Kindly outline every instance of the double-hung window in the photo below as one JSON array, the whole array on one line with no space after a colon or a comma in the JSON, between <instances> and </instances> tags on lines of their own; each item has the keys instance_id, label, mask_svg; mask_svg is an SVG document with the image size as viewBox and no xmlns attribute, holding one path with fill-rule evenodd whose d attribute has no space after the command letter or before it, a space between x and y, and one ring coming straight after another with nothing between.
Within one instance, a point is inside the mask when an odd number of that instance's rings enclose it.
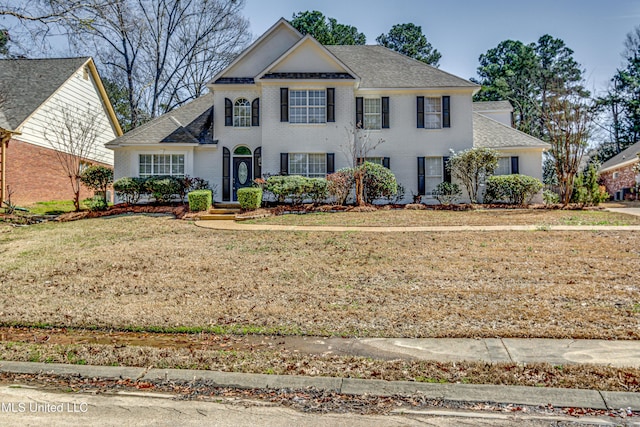
<instances>
[{"instance_id":1,"label":"double-hung window","mask_svg":"<svg viewBox=\"0 0 640 427\"><path fill-rule=\"evenodd\" d=\"M364 106L364 129L381 129L382 125L382 116L381 98L364 98L363 102Z\"/></svg>"},{"instance_id":2,"label":"double-hung window","mask_svg":"<svg viewBox=\"0 0 640 427\"><path fill-rule=\"evenodd\" d=\"M139 154L139 177L144 178L152 176L168 175L171 176L184 176L184 155L171 155L143 154Z\"/></svg>"},{"instance_id":3,"label":"double-hung window","mask_svg":"<svg viewBox=\"0 0 640 427\"><path fill-rule=\"evenodd\" d=\"M425 157L425 194L429 196L433 195L436 188L443 180L443 164L442 157Z\"/></svg>"},{"instance_id":4,"label":"double-hung window","mask_svg":"<svg viewBox=\"0 0 640 427\"><path fill-rule=\"evenodd\" d=\"M425 129L440 129L442 126L442 102L440 97L425 97L424 101L425 115Z\"/></svg>"},{"instance_id":5,"label":"double-hung window","mask_svg":"<svg viewBox=\"0 0 640 427\"><path fill-rule=\"evenodd\" d=\"M233 127L251 127L251 104L247 99L241 98L235 101L233 109Z\"/></svg>"},{"instance_id":6,"label":"double-hung window","mask_svg":"<svg viewBox=\"0 0 640 427\"><path fill-rule=\"evenodd\" d=\"M327 172L327 155L324 153L289 153L288 160L288 173L291 175L299 175L309 177L325 177Z\"/></svg>"},{"instance_id":7,"label":"double-hung window","mask_svg":"<svg viewBox=\"0 0 640 427\"><path fill-rule=\"evenodd\" d=\"M289 90L289 123L326 123L326 90Z\"/></svg>"}]
</instances>

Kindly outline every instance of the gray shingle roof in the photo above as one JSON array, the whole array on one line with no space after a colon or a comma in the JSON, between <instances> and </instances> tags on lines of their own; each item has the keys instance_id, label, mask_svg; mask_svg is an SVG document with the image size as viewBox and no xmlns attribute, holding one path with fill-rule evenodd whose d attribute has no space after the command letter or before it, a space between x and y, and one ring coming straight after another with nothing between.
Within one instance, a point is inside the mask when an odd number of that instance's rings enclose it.
<instances>
[{"instance_id":1,"label":"gray shingle roof","mask_svg":"<svg viewBox=\"0 0 640 427\"><path fill-rule=\"evenodd\" d=\"M11 130L15 130L46 100L76 71L89 60L88 56L77 58L39 59L8 59L0 60L0 94L3 99L0 103L0 127Z\"/></svg>"},{"instance_id":2,"label":"gray shingle roof","mask_svg":"<svg viewBox=\"0 0 640 427\"><path fill-rule=\"evenodd\" d=\"M548 148L551 146L539 139L494 120L487 117L479 113L473 113L473 123L474 147L482 147L498 149L503 148L529 147L532 148Z\"/></svg>"},{"instance_id":3,"label":"gray shingle roof","mask_svg":"<svg viewBox=\"0 0 640 427\"><path fill-rule=\"evenodd\" d=\"M213 94L209 93L188 103L128 132L122 136L107 143L107 148L122 145L148 144L155 143L189 143L210 144L214 143L212 122L213 112Z\"/></svg>"},{"instance_id":4,"label":"gray shingle roof","mask_svg":"<svg viewBox=\"0 0 640 427\"><path fill-rule=\"evenodd\" d=\"M471 82L381 46L368 45L366 46L324 46L335 56L361 78L360 88L417 88L462 87L475 88L479 86Z\"/></svg>"},{"instance_id":5,"label":"gray shingle roof","mask_svg":"<svg viewBox=\"0 0 640 427\"><path fill-rule=\"evenodd\" d=\"M629 161L638 159L638 153L640 153L640 141L635 143L615 156L603 163L600 168L601 171L607 169L616 167L620 164L625 163Z\"/></svg>"},{"instance_id":6,"label":"gray shingle roof","mask_svg":"<svg viewBox=\"0 0 640 427\"><path fill-rule=\"evenodd\" d=\"M512 112L513 108L510 102L505 100L506 101L485 101L473 102L473 111L476 112L503 111L507 111Z\"/></svg>"}]
</instances>

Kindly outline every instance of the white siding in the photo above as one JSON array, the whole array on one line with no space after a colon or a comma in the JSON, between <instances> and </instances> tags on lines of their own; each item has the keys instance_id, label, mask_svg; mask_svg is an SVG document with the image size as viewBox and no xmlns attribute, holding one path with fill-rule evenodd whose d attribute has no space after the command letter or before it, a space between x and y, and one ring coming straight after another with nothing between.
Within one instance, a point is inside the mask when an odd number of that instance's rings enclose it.
<instances>
[{"instance_id":1,"label":"white siding","mask_svg":"<svg viewBox=\"0 0 640 427\"><path fill-rule=\"evenodd\" d=\"M63 124L62 111L65 109L74 114L84 111L92 111L99 112L97 127L99 132L89 159L113 165L113 152L103 146L104 144L115 138L117 134L109 118L106 107L103 103L95 82L92 77L91 73L87 73L86 79L82 67L69 79L46 101L40 107L25 123L20 130L22 134L14 137L19 140L48 148L54 148L45 136L45 131L53 126Z\"/></svg>"},{"instance_id":2,"label":"white siding","mask_svg":"<svg viewBox=\"0 0 640 427\"><path fill-rule=\"evenodd\" d=\"M281 62L277 66L270 70L270 72L307 72L312 69L315 72L345 72L345 70L332 58L310 40L307 40L306 42L297 47L295 51L291 53Z\"/></svg>"}]
</instances>

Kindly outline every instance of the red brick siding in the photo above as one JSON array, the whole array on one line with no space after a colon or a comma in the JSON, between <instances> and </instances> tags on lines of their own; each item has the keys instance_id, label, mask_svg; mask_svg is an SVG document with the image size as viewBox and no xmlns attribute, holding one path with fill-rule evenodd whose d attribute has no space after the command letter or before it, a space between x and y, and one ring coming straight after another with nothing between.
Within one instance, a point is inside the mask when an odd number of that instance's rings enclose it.
<instances>
[{"instance_id":1,"label":"red brick siding","mask_svg":"<svg viewBox=\"0 0 640 427\"><path fill-rule=\"evenodd\" d=\"M12 194L11 199L14 204L25 205L39 201L62 200L73 200L73 191L69 179L62 169L54 151L54 150L11 139L9 143L6 156L7 162L6 183ZM92 196L93 192L81 186L80 200Z\"/></svg>"},{"instance_id":2,"label":"red brick siding","mask_svg":"<svg viewBox=\"0 0 640 427\"><path fill-rule=\"evenodd\" d=\"M636 184L636 178L637 172L633 170L636 163L619 168L607 171L600 174L600 182L606 187L607 191L610 195L615 196L615 193L624 188L633 188ZM616 179L612 178L614 173L619 173Z\"/></svg>"}]
</instances>

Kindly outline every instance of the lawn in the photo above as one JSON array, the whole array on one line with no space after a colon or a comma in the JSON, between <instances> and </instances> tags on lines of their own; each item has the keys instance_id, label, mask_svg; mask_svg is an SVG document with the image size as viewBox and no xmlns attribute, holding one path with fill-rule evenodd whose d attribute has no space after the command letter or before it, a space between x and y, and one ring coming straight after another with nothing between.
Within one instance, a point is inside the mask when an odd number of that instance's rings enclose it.
<instances>
[{"instance_id":1,"label":"lawn","mask_svg":"<svg viewBox=\"0 0 640 427\"><path fill-rule=\"evenodd\" d=\"M509 224L510 225L533 225L542 227L556 225L640 225L640 217L598 210L587 210L501 209L480 209L466 211L454 212L443 210L379 210L374 212L360 213L351 212L329 213L314 213L299 215L283 215L248 221L257 224L300 225L355 226L458 226L463 225L480 226Z\"/></svg>"},{"instance_id":2,"label":"lawn","mask_svg":"<svg viewBox=\"0 0 640 427\"><path fill-rule=\"evenodd\" d=\"M552 232L543 230L524 232L395 233L236 232L201 229L186 221L163 217L127 215L57 224L53 223L21 228L0 227L0 323L5 324L50 325L85 328L236 332L320 335L420 337L518 337L636 339L640 338L640 232L624 231L590 232ZM354 215L371 219L368 213Z\"/></svg>"}]
</instances>

